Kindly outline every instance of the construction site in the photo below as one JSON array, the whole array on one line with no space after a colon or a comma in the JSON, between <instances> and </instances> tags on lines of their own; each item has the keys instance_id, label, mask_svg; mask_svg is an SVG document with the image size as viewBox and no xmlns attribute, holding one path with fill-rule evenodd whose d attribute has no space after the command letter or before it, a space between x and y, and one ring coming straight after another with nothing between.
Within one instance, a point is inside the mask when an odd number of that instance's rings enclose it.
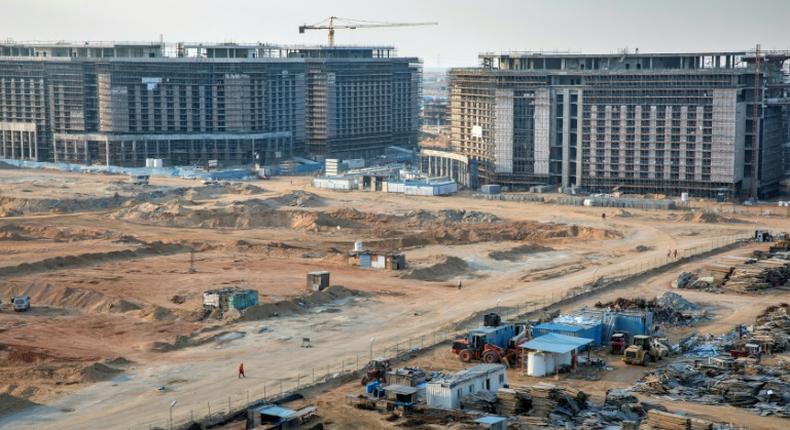
<instances>
[{"instance_id":1,"label":"construction site","mask_svg":"<svg viewBox=\"0 0 790 430\"><path fill-rule=\"evenodd\" d=\"M787 412L782 391L787 325L765 328L786 317L786 307L767 309L790 300L785 284L790 276L788 217L770 204L746 206L696 199L657 209L563 205L563 195L504 193L501 199L483 199L469 190L441 196L334 190L314 186L311 176L283 176L262 180L228 182L153 176L143 185L121 175L16 168L5 163L0 171L0 321L1 427L6 428L86 428L101 422L104 428L395 428L498 428L644 426L674 429L703 422L707 428L782 428ZM686 401L710 382L685 376L702 366L720 385L703 403ZM720 384L739 378L748 386L748 394L732 394Z\"/></svg>"}]
</instances>

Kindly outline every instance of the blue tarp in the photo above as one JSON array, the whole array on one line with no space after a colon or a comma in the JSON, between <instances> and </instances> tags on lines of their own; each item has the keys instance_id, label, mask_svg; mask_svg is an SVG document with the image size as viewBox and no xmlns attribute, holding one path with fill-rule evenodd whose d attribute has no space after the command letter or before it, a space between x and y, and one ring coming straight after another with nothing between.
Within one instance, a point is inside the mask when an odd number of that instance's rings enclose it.
<instances>
[{"instance_id":1,"label":"blue tarp","mask_svg":"<svg viewBox=\"0 0 790 430\"><path fill-rule=\"evenodd\" d=\"M593 339L569 336L555 333L550 333L545 335L535 338L521 345L522 348L548 352L564 354L586 345L593 343Z\"/></svg>"},{"instance_id":2,"label":"blue tarp","mask_svg":"<svg viewBox=\"0 0 790 430\"><path fill-rule=\"evenodd\" d=\"M474 422L482 424L491 425L499 423L505 421L505 417L495 416L487 416L476 419Z\"/></svg>"}]
</instances>

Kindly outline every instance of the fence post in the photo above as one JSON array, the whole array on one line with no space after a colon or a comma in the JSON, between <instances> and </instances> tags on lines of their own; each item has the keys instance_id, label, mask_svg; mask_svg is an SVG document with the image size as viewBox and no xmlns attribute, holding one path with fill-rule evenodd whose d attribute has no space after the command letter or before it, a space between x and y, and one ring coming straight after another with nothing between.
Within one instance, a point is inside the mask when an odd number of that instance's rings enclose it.
<instances>
[{"instance_id":1,"label":"fence post","mask_svg":"<svg viewBox=\"0 0 790 430\"><path fill-rule=\"evenodd\" d=\"M210 421L211 419L211 413L210 402L211 401L207 402L208 408L208 417Z\"/></svg>"},{"instance_id":2,"label":"fence post","mask_svg":"<svg viewBox=\"0 0 790 430\"><path fill-rule=\"evenodd\" d=\"M228 412L230 415L231 409L231 397L229 394L228 399Z\"/></svg>"},{"instance_id":3,"label":"fence post","mask_svg":"<svg viewBox=\"0 0 790 430\"><path fill-rule=\"evenodd\" d=\"M299 371L297 373L297 383L296 387L298 391L300 384L301 375Z\"/></svg>"},{"instance_id":4,"label":"fence post","mask_svg":"<svg viewBox=\"0 0 790 430\"><path fill-rule=\"evenodd\" d=\"M312 371L312 382L314 385L315 381L315 369L313 366Z\"/></svg>"}]
</instances>

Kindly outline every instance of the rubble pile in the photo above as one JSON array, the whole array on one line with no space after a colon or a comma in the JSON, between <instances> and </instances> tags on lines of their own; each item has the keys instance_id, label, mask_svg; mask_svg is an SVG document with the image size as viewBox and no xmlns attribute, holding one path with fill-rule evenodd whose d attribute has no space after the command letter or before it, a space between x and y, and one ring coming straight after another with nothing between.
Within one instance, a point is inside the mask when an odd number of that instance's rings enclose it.
<instances>
[{"instance_id":1,"label":"rubble pile","mask_svg":"<svg viewBox=\"0 0 790 430\"><path fill-rule=\"evenodd\" d=\"M617 310L627 310L632 309L649 310L653 312L655 322L674 325L688 325L707 317L706 312L697 305L687 300L677 293L667 292L662 295L651 300L647 300L643 298L636 298L632 299L619 297L613 301L603 303L599 302L595 304L595 308L611 308Z\"/></svg>"},{"instance_id":2,"label":"rubble pile","mask_svg":"<svg viewBox=\"0 0 790 430\"><path fill-rule=\"evenodd\" d=\"M461 399L461 405L464 410L471 410L483 412L496 412L497 394L487 390L482 390L469 395Z\"/></svg>"},{"instance_id":3,"label":"rubble pile","mask_svg":"<svg viewBox=\"0 0 790 430\"><path fill-rule=\"evenodd\" d=\"M648 373L633 387L633 391L667 396L673 399L716 405L726 403L736 407L747 408L761 415L774 415L782 417L790 417L790 382L785 382L790 374L784 369L780 367L758 365L752 358L739 358L734 360L728 356L717 359L709 359L707 364L674 363Z\"/></svg>"}]
</instances>

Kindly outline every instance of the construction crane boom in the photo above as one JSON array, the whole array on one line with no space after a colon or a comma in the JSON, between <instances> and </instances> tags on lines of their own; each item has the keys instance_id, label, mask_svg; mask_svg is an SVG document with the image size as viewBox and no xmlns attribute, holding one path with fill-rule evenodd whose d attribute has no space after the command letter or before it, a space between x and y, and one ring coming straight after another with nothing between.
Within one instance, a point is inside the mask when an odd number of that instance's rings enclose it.
<instances>
[{"instance_id":1,"label":"construction crane boom","mask_svg":"<svg viewBox=\"0 0 790 430\"><path fill-rule=\"evenodd\" d=\"M431 26L438 25L438 22L381 22L347 19L332 16L327 19L311 25L306 24L299 26L299 33L302 34L307 30L328 30L328 43L330 47L334 47L334 35L336 29L382 28L393 27Z\"/></svg>"}]
</instances>

